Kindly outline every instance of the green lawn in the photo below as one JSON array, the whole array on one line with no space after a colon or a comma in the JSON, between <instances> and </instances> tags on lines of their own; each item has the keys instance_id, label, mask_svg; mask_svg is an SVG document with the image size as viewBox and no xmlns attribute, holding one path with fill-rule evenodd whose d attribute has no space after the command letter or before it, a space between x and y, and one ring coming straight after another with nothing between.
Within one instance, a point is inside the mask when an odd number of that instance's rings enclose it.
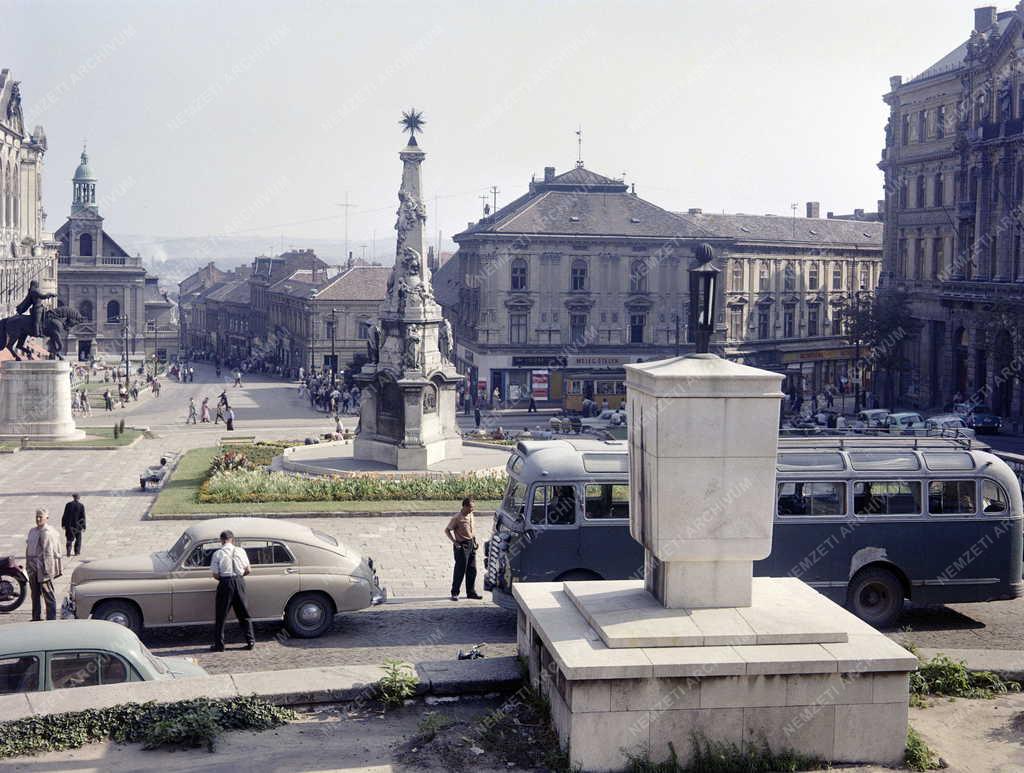
<instances>
[{"instance_id":1,"label":"green lawn","mask_svg":"<svg viewBox=\"0 0 1024 773\"><path fill-rule=\"evenodd\" d=\"M113 427L81 427L90 436L81 440L59 441L29 441L28 447L32 449L41 449L52 450L71 449L83 447L95 447L114 448L128 445L133 442L143 434L140 430L128 428L115 439L113 435Z\"/></svg>"},{"instance_id":2,"label":"green lawn","mask_svg":"<svg viewBox=\"0 0 1024 773\"><path fill-rule=\"evenodd\" d=\"M209 513L214 514L233 513L257 515L261 513L320 512L326 513L402 511L436 511L440 513L454 513L460 508L460 502L436 500L350 501L318 501L247 503L200 503L196 501L198 490L207 475L210 466L219 449L215 447L194 449L185 453L168 481L158 496L151 511L153 515L176 514L188 515ZM499 503L495 501L481 501L476 504L480 510L494 510Z\"/></svg>"}]
</instances>

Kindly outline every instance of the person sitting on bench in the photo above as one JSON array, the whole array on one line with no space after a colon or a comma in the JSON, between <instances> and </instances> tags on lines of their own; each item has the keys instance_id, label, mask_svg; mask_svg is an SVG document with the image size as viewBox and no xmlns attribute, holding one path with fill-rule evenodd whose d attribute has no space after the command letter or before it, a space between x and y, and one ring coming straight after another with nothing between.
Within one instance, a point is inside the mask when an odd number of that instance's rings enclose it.
<instances>
[{"instance_id":1,"label":"person sitting on bench","mask_svg":"<svg viewBox=\"0 0 1024 773\"><path fill-rule=\"evenodd\" d=\"M167 473L167 458L161 457L159 466L149 466L140 476L140 486L142 490L146 490L146 483L158 483L163 480Z\"/></svg>"}]
</instances>

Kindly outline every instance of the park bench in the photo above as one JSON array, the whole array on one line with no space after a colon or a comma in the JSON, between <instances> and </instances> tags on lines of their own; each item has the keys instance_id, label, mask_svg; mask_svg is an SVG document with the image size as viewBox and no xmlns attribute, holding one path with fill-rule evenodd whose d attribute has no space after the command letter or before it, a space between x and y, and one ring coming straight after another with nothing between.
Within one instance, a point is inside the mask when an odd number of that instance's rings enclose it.
<instances>
[{"instance_id":1,"label":"park bench","mask_svg":"<svg viewBox=\"0 0 1024 773\"><path fill-rule=\"evenodd\" d=\"M166 452L161 455L160 463L146 468L140 473L140 487L143 491L147 490L147 485L151 484L157 489L161 489L170 477L170 473L176 464L180 456L179 452Z\"/></svg>"}]
</instances>

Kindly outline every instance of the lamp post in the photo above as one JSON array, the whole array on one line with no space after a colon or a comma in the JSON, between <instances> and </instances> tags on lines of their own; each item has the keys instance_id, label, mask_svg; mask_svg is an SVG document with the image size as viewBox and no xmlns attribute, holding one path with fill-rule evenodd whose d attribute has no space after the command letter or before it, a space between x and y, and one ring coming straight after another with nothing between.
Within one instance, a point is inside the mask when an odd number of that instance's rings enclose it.
<instances>
[{"instance_id":1,"label":"lamp post","mask_svg":"<svg viewBox=\"0 0 1024 773\"><path fill-rule=\"evenodd\" d=\"M717 299L717 291L720 272L713 264L715 254L713 249L709 244L703 243L697 247L696 256L697 265L690 268L690 291L691 307L696 313L695 326L696 344L695 353L708 353L710 349L710 340L714 329Z\"/></svg>"},{"instance_id":2,"label":"lamp post","mask_svg":"<svg viewBox=\"0 0 1024 773\"><path fill-rule=\"evenodd\" d=\"M861 359L861 334L860 315L862 311L864 298L867 292L863 285L854 295L858 327L856 332L855 345L855 369L854 373L855 387L855 413L859 413L862 408L862 386L861 382L863 373Z\"/></svg>"},{"instance_id":3,"label":"lamp post","mask_svg":"<svg viewBox=\"0 0 1024 773\"><path fill-rule=\"evenodd\" d=\"M124 371L125 375L124 380L125 387L128 388L129 384L129 339L128 335L129 331L129 317L126 315L122 315L116 319L122 323L123 335L123 349Z\"/></svg>"},{"instance_id":4,"label":"lamp post","mask_svg":"<svg viewBox=\"0 0 1024 773\"><path fill-rule=\"evenodd\" d=\"M337 309L332 307L331 312L331 365L332 369L331 374L331 383L332 389L336 386L337 365L335 344L336 336L336 319Z\"/></svg>"},{"instance_id":5,"label":"lamp post","mask_svg":"<svg viewBox=\"0 0 1024 773\"><path fill-rule=\"evenodd\" d=\"M676 312L674 316L675 334L675 355L677 358L680 354L680 313Z\"/></svg>"}]
</instances>

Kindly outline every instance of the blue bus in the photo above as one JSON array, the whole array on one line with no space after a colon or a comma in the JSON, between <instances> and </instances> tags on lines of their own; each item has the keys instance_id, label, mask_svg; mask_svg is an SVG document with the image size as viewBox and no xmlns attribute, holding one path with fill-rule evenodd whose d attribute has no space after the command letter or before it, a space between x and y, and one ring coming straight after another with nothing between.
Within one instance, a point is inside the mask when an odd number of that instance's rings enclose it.
<instances>
[{"instance_id":1,"label":"blue bus","mask_svg":"<svg viewBox=\"0 0 1024 773\"><path fill-rule=\"evenodd\" d=\"M1021 596L1024 510L1019 481L1009 466L984 446L962 438L861 436L780 438L772 553L754 565L755 576L796 576L877 628L894 625L908 600L922 605L1011 599ZM509 482L485 550L485 586L499 605L515 608L510 588L514 582L643 578L643 549L629 533L628 445L625 441L572 438L519 443L507 464ZM728 488L720 501L708 507L730 507Z\"/></svg>"}]
</instances>

